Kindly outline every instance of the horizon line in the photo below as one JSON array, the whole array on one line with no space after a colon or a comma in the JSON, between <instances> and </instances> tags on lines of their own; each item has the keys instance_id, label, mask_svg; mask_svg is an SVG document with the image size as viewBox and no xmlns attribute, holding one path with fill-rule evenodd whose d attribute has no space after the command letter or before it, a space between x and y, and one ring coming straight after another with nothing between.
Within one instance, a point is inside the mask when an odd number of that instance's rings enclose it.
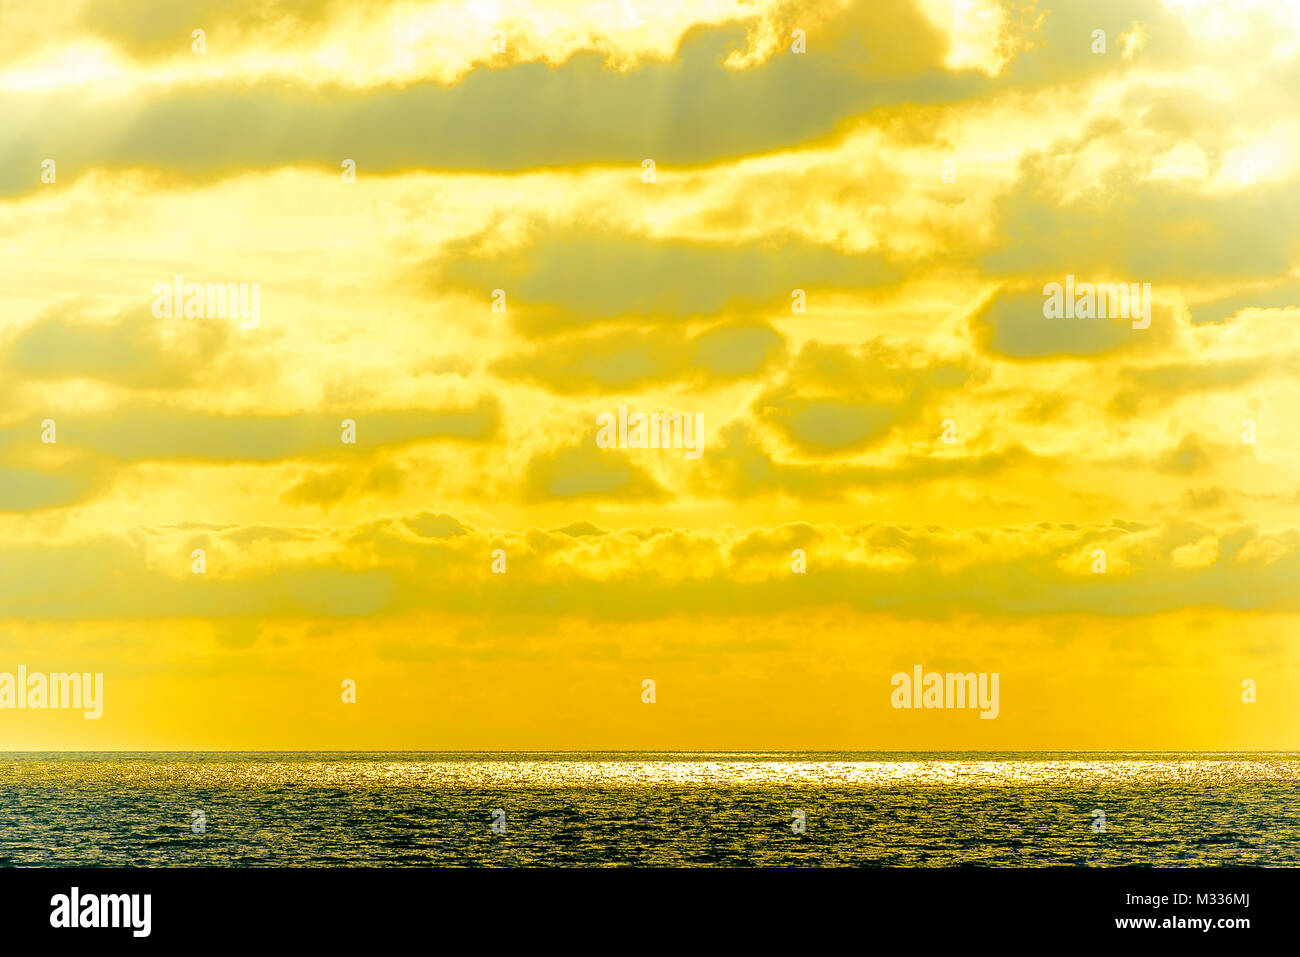
<instances>
[{"instance_id":1,"label":"horizon line","mask_svg":"<svg viewBox=\"0 0 1300 957\"><path fill-rule=\"evenodd\" d=\"M598 753L619 754L884 754L1105 754L1300 754L1300 747L1293 749L1251 749L1121 748L1087 749L1056 748L1042 749L817 749L766 749L744 748L693 749L687 748L647 749L590 748L542 749L289 749L88 749L63 748L51 749L0 749L0 754L330 754L586 754Z\"/></svg>"}]
</instances>

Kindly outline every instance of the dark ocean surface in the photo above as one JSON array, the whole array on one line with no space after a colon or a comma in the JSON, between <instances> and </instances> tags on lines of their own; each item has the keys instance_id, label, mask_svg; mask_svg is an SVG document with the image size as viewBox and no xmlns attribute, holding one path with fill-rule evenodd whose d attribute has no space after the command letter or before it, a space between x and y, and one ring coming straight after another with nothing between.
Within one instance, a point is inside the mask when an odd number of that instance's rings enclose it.
<instances>
[{"instance_id":1,"label":"dark ocean surface","mask_svg":"<svg viewBox=\"0 0 1300 957\"><path fill-rule=\"evenodd\" d=\"M1300 753L853 753L849 752L245 753L10 753L0 754L0 865L253 866L521 866L781 866L1300 865ZM807 832L794 833L795 811L803 811Z\"/></svg>"}]
</instances>

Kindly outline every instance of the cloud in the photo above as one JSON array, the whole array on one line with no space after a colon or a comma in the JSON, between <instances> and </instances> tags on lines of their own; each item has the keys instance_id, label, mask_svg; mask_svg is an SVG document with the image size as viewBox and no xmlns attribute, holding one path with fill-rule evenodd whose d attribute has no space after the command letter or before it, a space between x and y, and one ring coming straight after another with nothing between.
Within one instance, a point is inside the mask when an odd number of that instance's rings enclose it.
<instances>
[{"instance_id":1,"label":"cloud","mask_svg":"<svg viewBox=\"0 0 1300 957\"><path fill-rule=\"evenodd\" d=\"M1248 309L1300 309L1300 280L1288 277L1281 281L1270 283L1263 288L1257 288L1196 304L1192 308L1192 320L1195 324L1217 322L1231 318Z\"/></svg>"},{"instance_id":2,"label":"cloud","mask_svg":"<svg viewBox=\"0 0 1300 957\"><path fill-rule=\"evenodd\" d=\"M500 377L526 380L560 394L574 394L619 391L650 384L689 379L701 385L716 384L758 375L784 353L784 338L766 323L722 323L693 335L672 328L649 331L616 331L551 340L544 346L496 361L489 370Z\"/></svg>"},{"instance_id":3,"label":"cloud","mask_svg":"<svg viewBox=\"0 0 1300 957\"><path fill-rule=\"evenodd\" d=\"M524 499L535 501L547 499L606 499L631 502L663 500L667 494L645 470L632 463L627 452L615 449L601 449L596 446L594 432L589 434L578 444L535 454L528 463L523 480Z\"/></svg>"},{"instance_id":4,"label":"cloud","mask_svg":"<svg viewBox=\"0 0 1300 957\"><path fill-rule=\"evenodd\" d=\"M224 175L256 167L314 165L336 170L342 157L354 158L364 173L391 173L417 168L508 171L579 164L627 164L630 176L638 175L642 158L651 157L663 166L700 164L784 147L830 133L841 121L879 105L950 100L987 85L987 78L975 73L952 75L939 62L943 51L933 27L909 7L888 10L866 3L850 10L842 24L827 23L819 55L778 55L761 69L725 69L723 59L745 46L743 26L698 27L686 35L673 62L649 62L625 73L608 69L605 54L579 51L559 65L539 61L474 70L453 84L426 82L361 91L334 86L308 89L280 78L253 85L241 79L186 83L164 90L144 88L126 99L86 98L79 89L41 93L39 110L33 110L29 93L0 93L0 112L10 118L7 149L0 149L0 195L38 187L41 158L62 157L61 174L73 178L92 166L162 168L193 177ZM862 57L863 32L879 21L892 32L867 41L871 55ZM144 45L166 42L161 25L144 35ZM188 45L189 27L175 42Z\"/></svg>"},{"instance_id":5,"label":"cloud","mask_svg":"<svg viewBox=\"0 0 1300 957\"><path fill-rule=\"evenodd\" d=\"M224 355L231 338L228 324L154 318L146 308L131 310L103 323L85 319L85 306L70 301L51 307L13 338L0 361L12 376L52 380L82 378L99 380L122 388L173 390L191 387L204 378L217 378L227 383L245 378L249 373L245 363L237 356Z\"/></svg>"},{"instance_id":6,"label":"cloud","mask_svg":"<svg viewBox=\"0 0 1300 957\"><path fill-rule=\"evenodd\" d=\"M0 601L24 619L148 620L194 616L216 619L392 616L431 611L489 621L539 613L599 621L653 621L680 614L761 616L779 611L847 609L925 619L969 613L997 616L1036 614L1146 615L1199 607L1296 613L1300 604L1292 584L1300 567L1300 532L1290 528L1264 533L1249 525L1210 527L1187 523L1051 523L971 529L880 523L849 525L802 523L777 527L718 530L642 527L595 535L540 532L486 532L451 516L440 517L462 531L449 537L412 537L408 519L375 525L366 535L369 547L346 568L335 567L333 555L353 535L316 532L314 552L281 554L274 566L265 568L266 553L287 545L235 543L240 529L208 532L210 577L199 583L188 569L194 532L154 529L145 548L117 536L71 544L9 544L0 549ZM498 546L509 555L509 603L491 599L502 583L485 557ZM1102 547L1116 572L1097 576L1074 558ZM790 549L804 547L810 558L807 577L790 574ZM66 590L84 597L75 609L59 598ZM61 582L55 591L40 583Z\"/></svg>"},{"instance_id":7,"label":"cloud","mask_svg":"<svg viewBox=\"0 0 1300 957\"><path fill-rule=\"evenodd\" d=\"M1175 316L1172 310L1158 303L1152 302L1150 327L1134 329L1132 323L1140 318L1107 318L1051 317L1044 315L1045 295L1040 287L1022 291L1000 290L970 314L971 333L983 351L1006 359L1025 360L1096 356L1120 350L1145 351L1170 340ZM1054 282L1064 284L1064 275ZM1075 277L1078 282L1093 281Z\"/></svg>"},{"instance_id":8,"label":"cloud","mask_svg":"<svg viewBox=\"0 0 1300 957\"><path fill-rule=\"evenodd\" d=\"M364 456L376 449L444 439L478 442L494 439L500 424L499 404L486 396L468 408L372 410L346 414L335 412L310 412L297 415L220 415L138 403L105 412L51 414L58 424L58 445L89 450L123 460L199 460L265 462L302 457L340 456L354 449ZM0 429L0 451L39 434L36 424L24 423ZM342 421L348 417L356 422L356 446L342 444Z\"/></svg>"},{"instance_id":9,"label":"cloud","mask_svg":"<svg viewBox=\"0 0 1300 957\"><path fill-rule=\"evenodd\" d=\"M885 465L862 465L850 463L829 463L779 462L767 452L750 428L741 423L733 423L721 430L722 446L707 451L702 460L707 466L707 478L700 482L701 487L731 497L743 499L758 495L782 494L802 499L840 499L856 491L862 492L903 485L913 485L932 481L986 478L1014 468L1021 473L1031 470L1046 470L1050 463L1015 445L999 451L966 455L904 455Z\"/></svg>"},{"instance_id":10,"label":"cloud","mask_svg":"<svg viewBox=\"0 0 1300 957\"><path fill-rule=\"evenodd\" d=\"M344 467L309 472L283 493L281 501L290 505L311 505L327 507L353 497L373 493L390 495L404 489L407 477L403 470L393 465L382 464L373 466L348 468Z\"/></svg>"},{"instance_id":11,"label":"cloud","mask_svg":"<svg viewBox=\"0 0 1300 957\"><path fill-rule=\"evenodd\" d=\"M932 362L918 351L895 348L879 338L855 348L836 344L806 343L778 386L764 393L755 402L755 414L803 452L820 456L860 450L877 444L899 426L913 422L934 399L967 383L972 372L960 362Z\"/></svg>"},{"instance_id":12,"label":"cloud","mask_svg":"<svg viewBox=\"0 0 1300 957\"><path fill-rule=\"evenodd\" d=\"M665 322L728 312L789 310L792 290L824 288L865 289L896 279L898 272L877 255L846 256L826 247L802 242L727 245L576 231L565 234L540 234L531 245L479 259L465 251L430 263L438 280L484 296L494 288L505 289L518 328L533 336L616 319Z\"/></svg>"},{"instance_id":13,"label":"cloud","mask_svg":"<svg viewBox=\"0 0 1300 957\"><path fill-rule=\"evenodd\" d=\"M109 477L103 470L82 468L55 471L21 468L0 468L0 511L15 512L62 507L80 503L102 489Z\"/></svg>"},{"instance_id":14,"label":"cloud","mask_svg":"<svg viewBox=\"0 0 1300 957\"><path fill-rule=\"evenodd\" d=\"M1207 279L1273 278L1285 274L1296 256L1298 239L1286 226L1300 215L1300 191L1294 182L1258 185L1248 192L1217 196L1204 195L1167 183L1134 184L1118 170L1100 193L1064 203L1050 194L1044 183L1059 187L1063 177L1046 162L1029 161L1023 173L1022 188L998 202L1000 239L995 249L977 259L991 274L1051 276L1061 283L1068 272L1085 281L1150 282L1158 296L1161 284L1193 283ZM1113 131L1118 139L1124 135L1124 126Z\"/></svg>"},{"instance_id":15,"label":"cloud","mask_svg":"<svg viewBox=\"0 0 1300 957\"><path fill-rule=\"evenodd\" d=\"M442 513L425 512L404 519L404 524L412 531L423 538L444 539L450 539L470 534L465 526L452 516Z\"/></svg>"},{"instance_id":16,"label":"cloud","mask_svg":"<svg viewBox=\"0 0 1300 957\"><path fill-rule=\"evenodd\" d=\"M1166 363L1150 366L1126 366L1118 372L1122 388L1112 397L1107 409L1113 414L1129 418L1155 406L1166 404L1183 396L1219 392L1239 392L1245 386L1258 381L1270 372L1275 363L1271 358L1263 357L1236 360Z\"/></svg>"},{"instance_id":17,"label":"cloud","mask_svg":"<svg viewBox=\"0 0 1300 957\"><path fill-rule=\"evenodd\" d=\"M1200 4L967 5L779 0L663 0L638 28L620 3L338 3L52 0L40 15L6 7L0 51L0 607L22 647L119 672L120 741L20 729L1 742L20 747L336 746L358 730L330 708L340 660L361 680L373 747L468 747L462 729L514 746L571 747L594 726L616 747L677 746L781 745L752 722L767 699L792 701L788 740L836 747L841 704L899 665L984 662L1043 703L1007 709L1006 747L1100 746L1130 728L1099 705L1082 742L1075 682L1167 689L1169 740L1126 738L1133 746L1270 747L1296 728L1261 719L1275 739L1235 729L1223 661L1295 676L1286 633L1300 614L1296 418L1300 118L1294 13L1263 3L1224 18ZM174 276L260 279L268 306L262 326L151 318L149 288ZM674 450L597 449L593 416L619 407L699 411L707 428L699 461ZM1152 283L1154 322L1044 318L1042 287L1065 279ZM661 675L669 708L651 740L617 722L643 717L634 689L642 674ZM919 730L909 747L987 746ZM209 30L206 56L187 52L192 28ZM44 418L57 419L58 443L39 441ZM43 159L58 160L57 182L40 183ZM357 445L341 443L342 419L356 420ZM807 29L808 53L790 51L794 28ZM509 49L486 51L500 19ZM357 182L340 181L342 159L357 160ZM1107 53L1091 52L1093 29L1107 31ZM644 159L657 162L657 183L640 182ZM504 316L488 306L496 288L509 296ZM192 549L206 550L206 573L191 572Z\"/></svg>"},{"instance_id":18,"label":"cloud","mask_svg":"<svg viewBox=\"0 0 1300 957\"><path fill-rule=\"evenodd\" d=\"M1223 450L1215 447L1200 436L1189 432L1180 441L1176 448L1172 449L1157 458L1156 467L1162 471L1175 474L1190 475L1203 473L1209 470L1221 458Z\"/></svg>"},{"instance_id":19,"label":"cloud","mask_svg":"<svg viewBox=\"0 0 1300 957\"><path fill-rule=\"evenodd\" d=\"M295 37L300 41L326 23L344 7L338 0L234 0L92 0L81 11L80 25L89 32L112 41L114 45L138 59L159 59L190 51L191 31L200 26L210 34L224 31L234 41L273 35ZM361 0L357 5L373 11L388 4L389 0Z\"/></svg>"}]
</instances>

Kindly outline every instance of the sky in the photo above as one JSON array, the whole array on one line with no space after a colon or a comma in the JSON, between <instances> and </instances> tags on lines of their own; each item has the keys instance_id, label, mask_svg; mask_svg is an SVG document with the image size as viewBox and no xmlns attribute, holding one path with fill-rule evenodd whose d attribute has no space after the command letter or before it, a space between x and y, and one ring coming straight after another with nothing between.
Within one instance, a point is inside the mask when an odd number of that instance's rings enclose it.
<instances>
[{"instance_id":1,"label":"sky","mask_svg":"<svg viewBox=\"0 0 1300 957\"><path fill-rule=\"evenodd\" d=\"M1300 743L1300 383L1300 3L682 0L288 3L260 0L0 0L0 671L103 673L103 717L68 709L0 709L0 749L513 749L1289 749ZM891 678L924 671L999 674L1000 711L893 708ZM699 416L699 449L602 447L597 421L620 411ZM1131 283L1149 291L1149 321L1046 314L1046 286ZM175 281L256 286L256 309L240 317L161 305Z\"/></svg>"}]
</instances>

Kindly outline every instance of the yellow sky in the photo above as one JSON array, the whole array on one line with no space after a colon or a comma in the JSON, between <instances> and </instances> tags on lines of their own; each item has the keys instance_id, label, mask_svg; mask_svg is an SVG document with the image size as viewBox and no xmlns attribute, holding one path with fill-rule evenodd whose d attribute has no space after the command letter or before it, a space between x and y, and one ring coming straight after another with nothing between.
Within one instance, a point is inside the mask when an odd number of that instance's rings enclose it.
<instances>
[{"instance_id":1,"label":"yellow sky","mask_svg":"<svg viewBox=\"0 0 1300 957\"><path fill-rule=\"evenodd\" d=\"M0 671L104 672L104 713L0 709L0 748L250 749L773 748L814 749L1295 748L1298 738L1300 314L1300 5L1292 3L693 2L250 2L0 1ZM918 664L932 671L1000 673L1000 712L892 709L890 677ZM700 413L703 450L598 448L596 418L619 409ZM1150 283L1150 323L1043 315L1044 284ZM183 282L259 284L258 319L157 314L155 288Z\"/></svg>"}]
</instances>

